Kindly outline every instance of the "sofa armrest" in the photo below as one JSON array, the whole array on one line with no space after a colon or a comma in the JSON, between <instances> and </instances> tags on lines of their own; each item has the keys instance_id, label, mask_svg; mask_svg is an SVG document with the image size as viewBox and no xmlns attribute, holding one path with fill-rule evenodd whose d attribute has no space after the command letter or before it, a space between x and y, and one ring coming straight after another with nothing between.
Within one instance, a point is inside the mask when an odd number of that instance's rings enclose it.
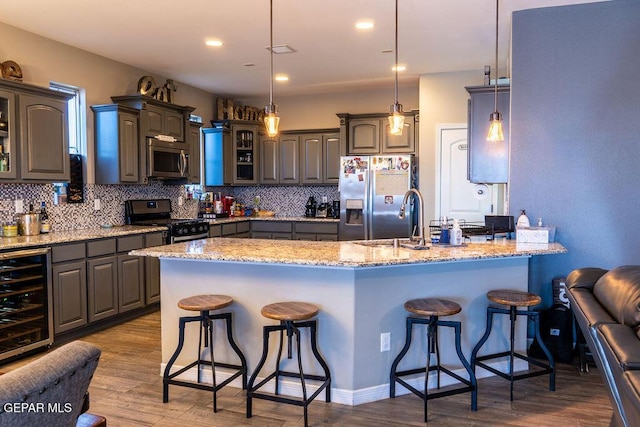
<instances>
[{"instance_id":1,"label":"sofa armrest","mask_svg":"<svg viewBox=\"0 0 640 427\"><path fill-rule=\"evenodd\" d=\"M566 285L567 289L578 288L583 288L592 289L595 284L608 270L603 269L599 268L581 268L572 271L567 277L566 281Z\"/></svg>"}]
</instances>

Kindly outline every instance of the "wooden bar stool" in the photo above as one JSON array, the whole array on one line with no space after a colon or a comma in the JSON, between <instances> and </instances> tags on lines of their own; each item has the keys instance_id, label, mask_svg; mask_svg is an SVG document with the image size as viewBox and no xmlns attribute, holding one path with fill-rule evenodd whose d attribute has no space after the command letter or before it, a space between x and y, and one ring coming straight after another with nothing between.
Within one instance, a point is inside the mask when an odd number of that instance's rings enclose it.
<instances>
[{"instance_id":1,"label":"wooden bar stool","mask_svg":"<svg viewBox=\"0 0 640 427\"><path fill-rule=\"evenodd\" d=\"M252 399L257 398L300 406L304 407L304 425L308 426L308 414L307 407L324 389L326 394L326 402L330 402L330 387L331 379L328 365L318 351L317 344L317 321L313 318L319 311L318 307L309 303L299 302L281 302L267 305L262 308L261 313L264 317L280 321L279 325L263 326L263 354L255 370L251 376L247 388L247 418L252 417ZM304 373L302 363L300 339L300 328L309 328L311 349L316 359L324 371L324 375L313 375ZM268 356L269 334L277 331L281 332L275 370L256 385L254 383ZM279 395L279 380L280 376L299 378L302 386L302 399L295 399ZM282 352L284 330L287 335L287 358L292 360L292 338L295 334L296 342L297 361L299 372L287 372L280 369L280 364ZM261 387L271 380L275 378L275 395L257 392ZM309 396L307 395L306 380L321 381L317 390Z\"/></svg>"},{"instance_id":2,"label":"wooden bar stool","mask_svg":"<svg viewBox=\"0 0 640 427\"><path fill-rule=\"evenodd\" d=\"M242 388L246 389L247 375L247 365L245 357L233 339L232 330L232 317L231 312L226 312L211 314L210 312L224 308L232 304L234 299L225 295L199 295L183 299L178 302L178 307L185 310L199 312L199 316L185 316L179 318L179 338L178 345L165 368L163 378L163 403L168 402L169 394L169 385L176 385L205 390L213 391L213 411L217 413L217 391L238 377L242 375ZM197 359L193 362L171 374L171 369L183 347L185 335L185 325L191 322L200 322L200 328ZM214 339L214 320L224 320L226 324L226 333L229 344L240 360L240 364L235 364L215 362L213 345ZM177 376L197 365L197 383L175 379ZM217 385L215 367L231 369L236 371L228 378ZM212 376L212 384L201 383L201 365L211 366ZM204 338L204 346L209 348L210 361L201 359Z\"/></svg>"},{"instance_id":3,"label":"wooden bar stool","mask_svg":"<svg viewBox=\"0 0 640 427\"><path fill-rule=\"evenodd\" d=\"M398 382L424 401L424 422L427 422L427 404L428 400L467 392L471 392L471 407L472 411L477 411L477 389L475 375L469 363L463 355L461 347L461 321L441 321L438 317L458 314L461 310L461 306L455 302L447 300L434 298L420 298L407 301L404 305L405 309L417 316L406 316L406 334L405 345L392 364L390 375L390 397L395 399L395 383ZM442 366L441 367L437 335L438 326L451 327L455 332L455 346L457 354L462 364L469 374L468 380ZM412 339L413 324L427 325L427 337L428 345L426 366L397 372L397 366L409 350ZM450 390L428 393L428 380L430 371L436 371L437 379L437 388L440 389L440 372L443 372L466 386ZM425 373L424 392L417 389L400 377L414 374ZM436 364L431 366L431 356L434 352L436 356Z\"/></svg>"},{"instance_id":4,"label":"wooden bar stool","mask_svg":"<svg viewBox=\"0 0 640 427\"><path fill-rule=\"evenodd\" d=\"M471 363L475 373L475 367L479 366L501 377L510 381L510 400L513 401L513 391L514 381L531 377L549 374L549 391L555 391L555 364L552 356L540 336L539 312L531 310L518 310L517 307L529 307L537 305L541 302L540 296L528 292L513 290L492 290L486 294L488 299L494 303L508 306L508 309L490 306L487 309L487 318L486 331L472 351ZM535 338L546 356L548 365L537 360L514 351L515 324L518 314L534 321ZM477 353L490 336L494 314L508 314L510 319L510 346L509 351L500 352L477 357ZM543 369L516 375L514 373L514 358L520 359ZM509 372L505 373L487 365L482 361L509 356Z\"/></svg>"}]
</instances>

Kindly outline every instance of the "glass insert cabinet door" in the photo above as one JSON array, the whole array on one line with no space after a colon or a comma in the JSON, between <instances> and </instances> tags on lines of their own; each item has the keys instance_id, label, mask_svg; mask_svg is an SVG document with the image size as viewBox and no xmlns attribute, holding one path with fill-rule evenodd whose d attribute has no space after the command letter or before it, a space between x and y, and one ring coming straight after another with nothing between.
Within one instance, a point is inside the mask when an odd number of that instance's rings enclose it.
<instances>
[{"instance_id":1,"label":"glass insert cabinet door","mask_svg":"<svg viewBox=\"0 0 640 427\"><path fill-rule=\"evenodd\" d=\"M17 144L17 131L15 118L16 112L15 94L6 91L0 90L0 179L12 178L16 178L15 159L15 148Z\"/></svg>"},{"instance_id":2,"label":"glass insert cabinet door","mask_svg":"<svg viewBox=\"0 0 640 427\"><path fill-rule=\"evenodd\" d=\"M257 183L258 176L256 167L259 161L257 157L258 136L257 131L257 126L249 125L235 125L232 129L233 156L235 165L234 170L235 174L234 181L238 184L253 184Z\"/></svg>"}]
</instances>

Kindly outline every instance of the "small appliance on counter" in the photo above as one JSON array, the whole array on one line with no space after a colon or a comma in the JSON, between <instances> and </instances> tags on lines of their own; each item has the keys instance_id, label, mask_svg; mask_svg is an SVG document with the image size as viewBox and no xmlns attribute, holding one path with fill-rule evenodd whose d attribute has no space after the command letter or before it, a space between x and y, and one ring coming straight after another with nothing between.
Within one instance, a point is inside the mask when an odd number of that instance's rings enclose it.
<instances>
[{"instance_id":1,"label":"small appliance on counter","mask_svg":"<svg viewBox=\"0 0 640 427\"><path fill-rule=\"evenodd\" d=\"M327 218L329 214L329 209L330 211L331 207L328 203L322 203L317 207L315 217L318 218Z\"/></svg>"},{"instance_id":2,"label":"small appliance on counter","mask_svg":"<svg viewBox=\"0 0 640 427\"><path fill-rule=\"evenodd\" d=\"M333 219L339 219L340 217L340 201L338 200L334 200L332 203L332 208L331 215Z\"/></svg>"},{"instance_id":3,"label":"small appliance on counter","mask_svg":"<svg viewBox=\"0 0 640 427\"><path fill-rule=\"evenodd\" d=\"M310 196L305 206L305 217L316 217L317 206L317 202L316 202L314 197Z\"/></svg>"}]
</instances>

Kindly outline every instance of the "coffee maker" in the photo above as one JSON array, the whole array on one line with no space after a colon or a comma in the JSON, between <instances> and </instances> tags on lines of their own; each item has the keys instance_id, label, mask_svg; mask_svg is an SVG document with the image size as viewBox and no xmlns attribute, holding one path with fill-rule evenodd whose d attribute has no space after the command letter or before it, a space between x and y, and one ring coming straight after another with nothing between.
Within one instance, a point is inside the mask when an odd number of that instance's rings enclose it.
<instances>
[{"instance_id":1,"label":"coffee maker","mask_svg":"<svg viewBox=\"0 0 640 427\"><path fill-rule=\"evenodd\" d=\"M316 216L317 204L314 197L310 196L305 206L305 217L314 217Z\"/></svg>"}]
</instances>

